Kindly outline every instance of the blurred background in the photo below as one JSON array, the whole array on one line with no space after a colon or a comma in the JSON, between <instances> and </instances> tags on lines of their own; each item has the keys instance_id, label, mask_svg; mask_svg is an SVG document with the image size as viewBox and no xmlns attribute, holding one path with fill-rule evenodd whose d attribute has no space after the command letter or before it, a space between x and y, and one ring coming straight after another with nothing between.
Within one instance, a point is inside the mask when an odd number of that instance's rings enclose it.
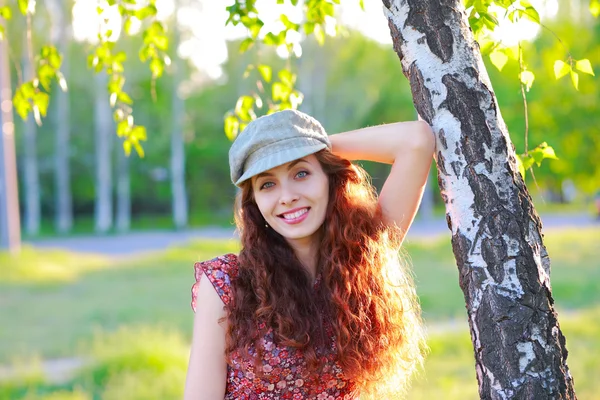
<instances>
[{"instance_id":1,"label":"blurred background","mask_svg":"<svg viewBox=\"0 0 600 400\"><path fill-rule=\"evenodd\" d=\"M240 96L252 90L254 81L242 78L248 63L262 62L281 67L287 62L275 51L257 46L242 55L238 49L246 32L226 24L225 4L213 1L157 0L158 16L168 27L171 64L163 77L153 82L149 69L135 55L142 38L122 36L116 46L130 54L125 64L126 86L133 99L136 122L148 128L145 157L125 156L111 116L105 76L88 69L86 59L97 33L96 1L46 1L39 4L33 29L33 44L40 46L50 38L65 55L62 68L69 91L53 90L47 116L40 127L31 118L25 122L15 115L17 163L23 247L19 255L0 250L0 399L176 399L182 397L193 316L189 304L194 262L238 249L231 220L235 187L230 183L227 153L231 143L224 133L223 118ZM504 27L496 33L508 44L523 40L525 63L535 74L535 83L527 95L529 118L529 149L544 141L554 148L559 160L547 160L527 176L527 184L542 219L551 260L553 293L570 354L569 361L579 399L600 399L600 321L600 117L600 87L596 77L581 74L577 92L568 78L555 80L553 66L555 59L589 58L593 66L600 65L600 22L590 14L588 0L535 1L545 27L526 25ZM409 86L391 44L387 24L378 1L365 1L366 12L353 2L340 6L338 34L320 46L311 38L301 40L302 58L290 60L305 100L300 108L320 120L330 133L394 121L416 119ZM477 386L465 310L433 167L428 188L406 246L414 271L428 329L431 353L408 398L415 399L477 399ZM518 63L510 60L501 72L484 58L504 118L518 153L525 152L525 118L518 76ZM6 22L12 91L27 69L23 23ZM389 167L363 163L379 188ZM268 6L262 19L269 21Z\"/></svg>"}]
</instances>

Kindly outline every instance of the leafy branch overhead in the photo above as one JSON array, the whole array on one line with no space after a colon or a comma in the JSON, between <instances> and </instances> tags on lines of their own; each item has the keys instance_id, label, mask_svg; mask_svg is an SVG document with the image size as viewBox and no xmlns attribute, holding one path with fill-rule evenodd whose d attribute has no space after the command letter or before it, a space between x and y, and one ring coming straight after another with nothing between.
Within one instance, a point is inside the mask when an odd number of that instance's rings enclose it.
<instances>
[{"instance_id":1,"label":"leafy branch overhead","mask_svg":"<svg viewBox=\"0 0 600 400\"><path fill-rule=\"evenodd\" d=\"M303 95L296 88L296 74L292 71L290 59L301 56L301 39L312 35L320 44L324 44L327 29L335 24L335 7L340 4L339 0L272 0L268 7L283 7L275 27L265 32L265 24L257 7L257 0L233 0L233 4L226 6L228 17L225 24L245 26L248 36L240 43L240 51L244 53L255 46L268 46L287 56L286 67L276 72L270 64L258 63L250 64L243 75L256 83L252 91L239 97L234 108L225 115L224 126L227 137L231 140L259 113L271 113L281 109L296 108L302 103ZM110 27L119 26L128 35L134 35L134 25L142 25L143 42L137 55L142 62L147 62L154 81L161 77L170 62L167 52L169 43L165 25L156 18L157 13L156 0L107 0L97 9L102 26L98 35L98 42L89 53L88 64L96 73L105 71L109 77L107 88L118 135L123 139L124 150L128 155L133 147L141 157L145 153L140 143L148 138L145 127L136 124L133 115L133 101L125 89L125 53L115 48L118 39ZM470 25L484 55L501 71L510 60L519 60L519 73L517 78L521 84L526 109L525 91L530 91L536 76L523 62L520 48L506 46L491 34L502 23L517 23L523 19L547 29L542 23L538 12L527 0L464 0ZM31 111L39 125L47 112L51 82L55 80L66 91L66 82L60 71L61 55L53 45L43 45L33 62L35 66L34 77L18 86L13 101L18 113L24 120ZM579 87L579 73L595 75L589 59L575 60L567 50L566 61L555 60L554 71L557 79L569 74L575 89ZM31 19L35 12L36 0L15 0L18 11L27 18L29 31ZM9 20L15 11L7 4L0 7L0 19ZM589 10L594 17L600 16L600 0L590 0ZM302 21L295 20L286 12L291 7L301 7ZM526 147L520 161L523 166L533 164L523 158L529 153ZM0 41L5 37L5 27L0 24ZM358 0L364 10L364 0ZM113 16L117 10L118 22Z\"/></svg>"},{"instance_id":2,"label":"leafy branch overhead","mask_svg":"<svg viewBox=\"0 0 600 400\"><path fill-rule=\"evenodd\" d=\"M88 66L98 74L104 70L108 76L107 89L118 136L123 138L124 151L128 156L134 147L138 155L143 157L144 151L140 143L147 138L146 127L136 124L132 112L133 101L124 88L126 81L124 63L127 59L125 52L115 50L117 38L113 31L118 25L127 35L133 35L134 22L145 26L142 32L143 42L139 51L140 61L148 63L153 80L160 78L170 62L167 52L169 43L165 27L162 22L156 20L156 0L107 0L103 6L98 6L97 10L101 23L97 44L93 46L88 57ZM33 61L36 65L34 76L29 80L18 85L13 99L13 103L18 114L25 120L31 111L39 125L42 118L46 116L49 100L51 82L55 79L63 90L67 90L66 82L60 71L62 57L53 45L44 45ZM31 29L30 20L35 12L35 0L17 0L18 10L27 18L29 33ZM0 16L6 20L11 19L12 13L10 6L2 6L0 10ZM4 27L0 25L0 39L4 39L5 33ZM117 10L119 19L115 21L114 13L109 13L113 10Z\"/></svg>"},{"instance_id":3,"label":"leafy branch overhead","mask_svg":"<svg viewBox=\"0 0 600 400\"><path fill-rule=\"evenodd\" d=\"M240 24L247 28L248 36L240 43L240 52L246 52L254 46L260 44L276 48L287 55L287 67L280 70L274 75L278 78L273 80L272 66L261 64L250 64L245 72L244 77L254 79L256 89L252 93L240 96L234 109L229 111L225 116L224 125L226 135L231 141L252 120L256 118L257 109L261 109L267 104L266 114L288 108L297 109L302 102L303 96L295 87L297 75L292 71L289 61L293 56L301 52L300 42L294 38L313 35L319 44L324 44L326 25L335 22L335 5L340 4L340 0L307 0L302 5L304 18L303 22L292 21L288 15L282 13L278 19L279 30L264 32L265 23L260 17L255 1L236 0L234 4L226 8L229 15L226 23L236 26ZM277 5L290 5L295 7L299 6L298 0L277 0ZM361 7L365 8L361 0Z\"/></svg>"},{"instance_id":4,"label":"leafy branch overhead","mask_svg":"<svg viewBox=\"0 0 600 400\"><path fill-rule=\"evenodd\" d=\"M538 11L527 0L466 0L465 4L470 24L476 39L479 43L483 55L488 55L491 62L500 72L511 58L519 63L518 79L522 88L526 124L525 129L525 139L526 147L524 153L517 155L517 162L521 173L524 179L526 170L531 168L534 163L539 166L544 158L557 159L553 148L544 142L532 150L527 149L528 124L526 92L530 90L535 79L535 74L525 66L520 41L518 46L507 46L500 40L494 37L493 32L502 24L516 24L523 20L537 24L543 28L548 29L541 21ZM578 91L579 76L575 69L581 72L594 75L590 61L586 59L575 61L567 50L568 57L567 62L556 60L554 66L555 77L558 79L569 73L574 87ZM593 0L590 4L590 11L596 18L600 9L598 0Z\"/></svg>"}]
</instances>

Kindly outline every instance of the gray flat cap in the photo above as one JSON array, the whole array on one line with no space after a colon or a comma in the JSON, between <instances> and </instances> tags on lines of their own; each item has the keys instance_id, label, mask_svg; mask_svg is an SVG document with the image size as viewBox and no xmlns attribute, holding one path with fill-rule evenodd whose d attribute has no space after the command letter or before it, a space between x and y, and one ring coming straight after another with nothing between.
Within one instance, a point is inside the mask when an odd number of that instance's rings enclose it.
<instances>
[{"instance_id":1,"label":"gray flat cap","mask_svg":"<svg viewBox=\"0 0 600 400\"><path fill-rule=\"evenodd\" d=\"M238 136L233 143L229 151L229 158L231 178L233 183L238 186L247 179L273 168L317 152L326 148L332 149L328 136L321 124L315 119L306 114L296 110L284 110L269 115L263 116L251 122L247 126Z\"/></svg>"}]
</instances>

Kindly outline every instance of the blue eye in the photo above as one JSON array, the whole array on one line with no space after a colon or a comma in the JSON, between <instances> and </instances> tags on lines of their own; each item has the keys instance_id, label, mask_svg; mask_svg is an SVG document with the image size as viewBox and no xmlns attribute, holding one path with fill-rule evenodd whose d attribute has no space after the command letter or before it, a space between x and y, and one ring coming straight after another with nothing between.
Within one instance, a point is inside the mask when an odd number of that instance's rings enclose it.
<instances>
[{"instance_id":1,"label":"blue eye","mask_svg":"<svg viewBox=\"0 0 600 400\"><path fill-rule=\"evenodd\" d=\"M260 186L260 190L267 189L271 187L271 186L275 184L272 182L265 182L264 184Z\"/></svg>"},{"instance_id":2,"label":"blue eye","mask_svg":"<svg viewBox=\"0 0 600 400\"><path fill-rule=\"evenodd\" d=\"M296 175L296 177L301 178L303 178L309 175L309 172L304 170L299 172Z\"/></svg>"}]
</instances>

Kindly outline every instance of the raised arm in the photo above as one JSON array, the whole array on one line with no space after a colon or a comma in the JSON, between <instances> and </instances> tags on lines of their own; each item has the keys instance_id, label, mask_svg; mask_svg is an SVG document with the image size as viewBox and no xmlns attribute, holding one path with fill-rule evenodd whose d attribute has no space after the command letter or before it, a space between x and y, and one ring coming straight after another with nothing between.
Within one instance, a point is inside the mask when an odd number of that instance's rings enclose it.
<instances>
[{"instance_id":1,"label":"raised arm","mask_svg":"<svg viewBox=\"0 0 600 400\"><path fill-rule=\"evenodd\" d=\"M219 319L226 316L221 300L208 279L205 277L200 280L197 297L197 309L194 321L194 330L190 357L185 387L184 400L221 400L225 397L226 377L225 342L226 321L222 324L218 323Z\"/></svg>"},{"instance_id":2,"label":"raised arm","mask_svg":"<svg viewBox=\"0 0 600 400\"><path fill-rule=\"evenodd\" d=\"M422 196L435 147L435 139L431 129L427 123L422 121L409 121L370 127L338 134L330 135L333 153L341 157L351 160L365 160L392 164L392 169L384 184L379 197L379 201L384 217L388 222L397 224L404 232L408 230L416 214Z\"/></svg>"}]
</instances>

